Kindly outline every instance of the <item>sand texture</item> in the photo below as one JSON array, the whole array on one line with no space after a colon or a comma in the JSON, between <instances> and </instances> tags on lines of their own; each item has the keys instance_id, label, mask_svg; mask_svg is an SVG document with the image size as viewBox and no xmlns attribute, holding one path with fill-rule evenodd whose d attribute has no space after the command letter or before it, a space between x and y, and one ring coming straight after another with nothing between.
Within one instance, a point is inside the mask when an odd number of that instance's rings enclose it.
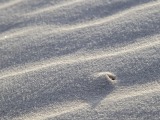
<instances>
[{"instance_id":1,"label":"sand texture","mask_svg":"<svg viewBox=\"0 0 160 120\"><path fill-rule=\"evenodd\" d=\"M160 0L0 0L0 120L160 120Z\"/></svg>"}]
</instances>

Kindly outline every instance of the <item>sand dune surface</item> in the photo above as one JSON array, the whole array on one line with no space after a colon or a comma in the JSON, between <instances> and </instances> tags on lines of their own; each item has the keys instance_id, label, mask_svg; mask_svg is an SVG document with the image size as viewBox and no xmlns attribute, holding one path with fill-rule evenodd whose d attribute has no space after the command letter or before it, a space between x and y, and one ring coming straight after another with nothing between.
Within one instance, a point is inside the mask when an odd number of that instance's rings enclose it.
<instances>
[{"instance_id":1,"label":"sand dune surface","mask_svg":"<svg viewBox=\"0 0 160 120\"><path fill-rule=\"evenodd\" d=\"M0 0L0 120L160 120L160 0Z\"/></svg>"}]
</instances>

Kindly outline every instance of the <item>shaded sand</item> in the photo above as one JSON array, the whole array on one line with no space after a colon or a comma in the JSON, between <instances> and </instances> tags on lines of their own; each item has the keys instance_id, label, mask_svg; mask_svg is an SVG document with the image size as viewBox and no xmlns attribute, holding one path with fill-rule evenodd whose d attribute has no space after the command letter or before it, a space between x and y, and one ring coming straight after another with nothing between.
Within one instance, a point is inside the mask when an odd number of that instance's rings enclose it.
<instances>
[{"instance_id":1,"label":"shaded sand","mask_svg":"<svg viewBox=\"0 0 160 120\"><path fill-rule=\"evenodd\" d=\"M101 120L159 120L160 118L160 27L160 0L67 0L5 0L1 0L0 3L0 120Z\"/></svg>"}]
</instances>

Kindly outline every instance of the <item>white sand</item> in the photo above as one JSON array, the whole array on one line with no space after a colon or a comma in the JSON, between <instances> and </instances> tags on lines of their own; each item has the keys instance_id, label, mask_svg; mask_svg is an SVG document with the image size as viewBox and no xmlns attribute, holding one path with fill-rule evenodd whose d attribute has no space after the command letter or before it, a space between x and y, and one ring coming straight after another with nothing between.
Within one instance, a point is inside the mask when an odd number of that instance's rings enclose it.
<instances>
[{"instance_id":1,"label":"white sand","mask_svg":"<svg viewBox=\"0 0 160 120\"><path fill-rule=\"evenodd\" d=\"M160 120L160 0L0 0L0 120Z\"/></svg>"}]
</instances>

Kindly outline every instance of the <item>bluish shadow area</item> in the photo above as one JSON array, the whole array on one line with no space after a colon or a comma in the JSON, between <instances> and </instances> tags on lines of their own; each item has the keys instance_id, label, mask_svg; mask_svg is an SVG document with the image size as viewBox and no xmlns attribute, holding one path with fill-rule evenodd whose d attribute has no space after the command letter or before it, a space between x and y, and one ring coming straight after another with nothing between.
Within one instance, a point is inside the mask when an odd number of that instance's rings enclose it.
<instances>
[{"instance_id":1,"label":"bluish shadow area","mask_svg":"<svg viewBox=\"0 0 160 120\"><path fill-rule=\"evenodd\" d=\"M156 81L160 83L160 79L159 81L160 75L160 61L156 61L152 63L148 66L146 64L146 67L145 65L143 69L135 71L129 70L125 72L123 72L123 66L121 69L117 69L118 72L117 73L118 77L120 78L119 83L119 85L127 86L131 86L137 84L143 84ZM132 66L133 65L133 66L137 66L137 67L139 66L135 64L137 63L133 63L132 65L130 65L131 68Z\"/></svg>"},{"instance_id":2,"label":"bluish shadow area","mask_svg":"<svg viewBox=\"0 0 160 120\"><path fill-rule=\"evenodd\" d=\"M160 110L158 106L159 106L160 96L158 93L158 92L148 96L151 96L149 97L145 94L141 96L132 97L131 99L127 99L118 101L116 103L116 108L118 108L114 111L110 112L108 112L112 114L106 114L105 116L109 117L107 118L118 119L124 119L128 120L132 119L145 120L159 120ZM121 109L121 108L123 104L123 109ZM153 107L148 107L151 106Z\"/></svg>"},{"instance_id":3,"label":"bluish shadow area","mask_svg":"<svg viewBox=\"0 0 160 120\"><path fill-rule=\"evenodd\" d=\"M27 16L19 18L18 19L14 21L18 21L22 24L20 24L16 27L24 27L28 26L44 24L44 23L50 25L63 25L70 24L68 25L79 23L83 21L93 20L96 18L102 18L115 14L120 11L122 11L126 9L128 9L137 5L139 5L147 3L152 1L154 0L130 0L126 1L121 1L111 2L110 5L107 1L103 1L103 4L99 5L91 6L87 5L89 6L83 5L85 6L77 6L76 9L71 7L72 9L68 8L71 6L65 7L67 8L62 8L53 12L54 11L52 11L48 13L42 13L37 15L31 16ZM40 9L46 8L52 4L56 4L60 1L57 1L57 0L53 2L50 0L46 1L39 1L31 3L30 2L28 7L31 9L34 9L38 7ZM11 21L7 23L10 24ZM66 14L69 14L67 17ZM44 7L45 6L47 7ZM54 9L54 6L53 7ZM24 23L26 24L23 24Z\"/></svg>"},{"instance_id":4,"label":"bluish shadow area","mask_svg":"<svg viewBox=\"0 0 160 120\"><path fill-rule=\"evenodd\" d=\"M87 21L94 20L96 18L102 18L113 15L120 11L122 11L126 9L130 9L132 7L150 2L152 1L150 0L130 0L126 1L118 1L108 4L108 2L106 1L102 2L104 3L100 5L96 5L92 7L91 5L85 6L87 5L81 6L77 6L76 9L69 9L69 7L66 8L68 9L57 10L57 14L51 13L50 11L50 14L43 14L42 12L41 16L37 15L36 14L37 19L36 19L38 24L39 22L40 24L45 21L46 24L63 24L61 25L68 24L74 24L79 23L83 21ZM65 16L67 13L71 13L67 17ZM34 17L33 17L32 17L27 20L34 19ZM63 10L63 12L61 11ZM53 15L50 15L51 14Z\"/></svg>"},{"instance_id":5,"label":"bluish shadow area","mask_svg":"<svg viewBox=\"0 0 160 120\"><path fill-rule=\"evenodd\" d=\"M21 114L24 114L30 112L35 108L45 107L46 106L52 104L52 105L65 102L68 101L72 101L79 100L89 103L92 108L96 107L99 102L105 98L108 94L114 90L114 85L112 84L108 81L104 79L99 79L86 78L82 79L76 79L73 81L64 85L57 87L59 88L54 89L57 86L52 86L52 84L50 84L48 88L46 88L36 91L32 91L34 92L32 93L37 92L36 96L31 94L32 97L30 99L26 100L22 100L22 96L25 96L26 94L27 93L20 94L22 95L17 95L14 99L10 99L10 101L5 101L1 103L0 117L9 116L12 118L13 117L15 117Z\"/></svg>"},{"instance_id":6,"label":"bluish shadow area","mask_svg":"<svg viewBox=\"0 0 160 120\"><path fill-rule=\"evenodd\" d=\"M123 22L116 25L107 25L99 26L95 28L94 27L90 28L78 29L73 31L69 31L58 35L53 33L54 34L50 34L47 36L42 36L42 37L36 39L41 43L36 43L30 44L28 45L27 41L29 42L31 40L27 40L25 37L18 38L14 38L11 40L16 40L24 42L24 46L19 46L21 50L15 52L13 51L15 50L11 51L7 49L9 48L1 49L0 55L1 57L0 64L0 69L4 69L8 67L11 67L25 64L30 62L34 62L51 58L60 57L64 55L67 55L81 51L81 50L86 51L100 49L113 48L120 44L126 44L133 43L138 39L149 36L155 35L160 33L160 22L157 17L156 19L152 17L153 21L147 20L147 19L142 22L140 20L140 23L132 21ZM2 26L2 30L0 27L0 31L7 31L11 29L11 28L27 26L27 24L36 23L37 25L37 20L34 22L35 19L31 19L26 22L24 18L20 18L18 17L20 20L15 21L18 23L11 24L5 25L7 26ZM120 2L120 6L116 2L115 9L118 5L119 6L116 10L124 8L128 7L126 6L142 3L146 1L142 0L144 1L135 0L125 4ZM104 11L100 9L110 9L107 11L113 10L108 6L103 6L99 7L92 11L94 11ZM7 40L5 44L4 42L4 46L8 44L9 40L7 43ZM59 17L58 21L62 20ZM87 10L86 14L89 11ZM84 13L86 12L82 12L82 14ZM43 42L42 44L41 42L42 40ZM157 16L158 18L158 13Z\"/></svg>"},{"instance_id":7,"label":"bluish shadow area","mask_svg":"<svg viewBox=\"0 0 160 120\"><path fill-rule=\"evenodd\" d=\"M20 28L20 25L25 24L22 22L16 22L14 23L4 24L0 24L0 33L1 33L11 30L11 29Z\"/></svg>"},{"instance_id":8,"label":"bluish shadow area","mask_svg":"<svg viewBox=\"0 0 160 120\"><path fill-rule=\"evenodd\" d=\"M34 17L27 17L29 16L24 17L13 15L7 16L9 17L6 22L5 20L5 25L0 23L0 33L13 29L17 28L21 28L26 27L38 25L43 25L44 23L50 25L63 25L70 24L70 25L82 22L83 21L89 20L93 20L96 18L104 18L104 17L112 15L118 12L118 11L122 11L131 7L138 5L144 4L149 2L152 0L136 0L132 1L121 1L113 2L112 4L108 4L107 2L100 6L93 6L95 7L90 6L86 8L86 5L85 7L81 6L83 8L79 8L78 6L78 11L70 9L64 10L62 11L66 13L60 14L63 12L59 11L59 13L57 10L56 15L54 12L50 14L35 15ZM42 6L46 6L52 4L56 4L60 1L56 0L54 2L56 3L53 3L53 1L49 0L46 1L41 1L33 2L33 5L32 3L28 6L30 9L39 7L40 9ZM68 13L71 15L65 16ZM6 19L2 18L4 19L3 21Z\"/></svg>"},{"instance_id":9,"label":"bluish shadow area","mask_svg":"<svg viewBox=\"0 0 160 120\"><path fill-rule=\"evenodd\" d=\"M141 31L131 31L127 32L127 30L121 31L123 29L122 25L120 30L114 30L112 34L109 35L104 33L98 34L91 34L91 36L83 36L85 30L82 32L80 32L80 36L76 34L79 32L77 31L73 32L64 34L59 36L49 36L45 38L39 38L43 41L47 41L42 44L38 45L39 44L33 44L26 46L24 46L22 50L17 52L18 53L11 54L13 53L6 50L8 49L3 50L2 48L0 55L1 53L0 69L2 69L15 65L19 65L31 62L33 62L61 56L71 54L83 49L84 50L92 50L106 48L110 47L110 48L115 46L119 44L128 43L133 43L138 39L145 37L154 35L159 34L160 26L157 25L159 23L153 23L149 25L151 26L146 26L147 29L145 29L144 30L145 26L144 24L138 26L143 29ZM3 59L3 55L8 56L8 58ZM78 41L81 40L83 41ZM159 24L160 25L160 21Z\"/></svg>"}]
</instances>

